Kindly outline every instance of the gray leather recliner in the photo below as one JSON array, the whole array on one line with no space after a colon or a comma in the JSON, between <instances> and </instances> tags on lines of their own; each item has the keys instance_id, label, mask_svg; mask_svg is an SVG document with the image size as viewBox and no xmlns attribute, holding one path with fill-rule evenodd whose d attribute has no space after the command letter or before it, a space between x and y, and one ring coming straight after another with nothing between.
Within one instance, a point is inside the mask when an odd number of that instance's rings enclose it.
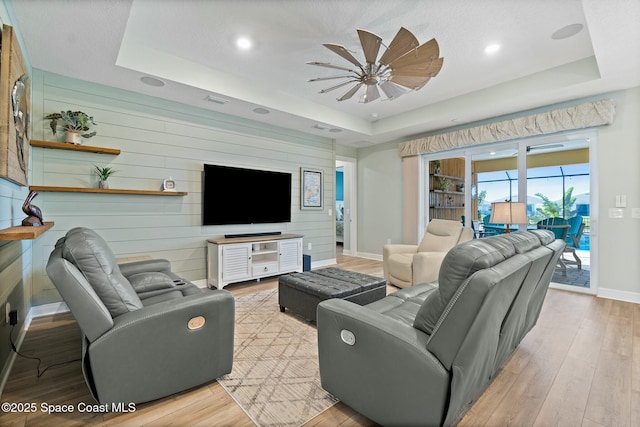
<instances>
[{"instance_id":1,"label":"gray leather recliner","mask_svg":"<svg viewBox=\"0 0 640 427\"><path fill-rule=\"evenodd\" d=\"M229 291L202 289L170 272L170 263L165 260L141 261L118 265L115 256L102 238L90 229L79 227L71 230L57 242L45 270L77 321L83 335L83 374L94 397L100 404L123 403L140 403L156 399L212 381L232 371L234 326L234 299Z\"/></svg>"},{"instance_id":2,"label":"gray leather recliner","mask_svg":"<svg viewBox=\"0 0 640 427\"><path fill-rule=\"evenodd\" d=\"M467 241L452 248L442 262L437 282L419 284L396 292L378 301L362 306L338 299L323 301L318 305L317 318L320 375L323 388L352 408L376 422L386 426L454 426L486 388L530 329L536 324L552 274L566 243L545 230L533 230Z\"/></svg>"}]
</instances>

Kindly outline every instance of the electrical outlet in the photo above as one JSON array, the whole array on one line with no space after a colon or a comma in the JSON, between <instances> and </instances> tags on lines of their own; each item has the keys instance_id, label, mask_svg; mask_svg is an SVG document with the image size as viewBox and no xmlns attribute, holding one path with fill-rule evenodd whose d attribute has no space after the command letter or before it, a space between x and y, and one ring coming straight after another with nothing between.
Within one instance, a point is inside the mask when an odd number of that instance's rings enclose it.
<instances>
[{"instance_id":1,"label":"electrical outlet","mask_svg":"<svg viewBox=\"0 0 640 427\"><path fill-rule=\"evenodd\" d=\"M18 311L14 309L9 312L9 322L7 322L11 325L16 325L18 322Z\"/></svg>"},{"instance_id":2,"label":"electrical outlet","mask_svg":"<svg viewBox=\"0 0 640 427\"><path fill-rule=\"evenodd\" d=\"M310 241L308 244L308 250L312 250L312 244Z\"/></svg>"},{"instance_id":3,"label":"electrical outlet","mask_svg":"<svg viewBox=\"0 0 640 427\"><path fill-rule=\"evenodd\" d=\"M5 312L6 320L6 324L9 324L10 320L9 314L11 310L11 306L9 302L6 303Z\"/></svg>"}]
</instances>

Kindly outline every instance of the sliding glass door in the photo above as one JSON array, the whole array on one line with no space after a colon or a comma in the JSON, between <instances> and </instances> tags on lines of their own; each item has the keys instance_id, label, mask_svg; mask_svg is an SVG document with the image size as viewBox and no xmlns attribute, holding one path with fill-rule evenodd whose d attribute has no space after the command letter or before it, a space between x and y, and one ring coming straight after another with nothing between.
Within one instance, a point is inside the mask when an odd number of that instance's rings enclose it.
<instances>
[{"instance_id":1,"label":"sliding glass door","mask_svg":"<svg viewBox=\"0 0 640 427\"><path fill-rule=\"evenodd\" d=\"M545 143L526 146L527 204L530 215L530 222L541 228L549 229L560 239L565 241L566 247L556 269L552 281L557 284L587 289L591 288L590 224L591 202L589 147L588 138L557 143Z\"/></svg>"},{"instance_id":2,"label":"sliding glass door","mask_svg":"<svg viewBox=\"0 0 640 427\"><path fill-rule=\"evenodd\" d=\"M429 221L434 218L457 220L474 229L476 238L502 233L507 229L506 224L494 224L490 221L492 203L508 201L526 203L527 224L511 225L511 229L516 228L524 229L547 228L566 242L567 246L552 281L557 287L590 292L595 292L591 273L597 263L592 250L594 246L593 239L598 237L593 226L597 221L590 206L597 201L597 192L592 190L592 169L596 161L590 155L590 147L596 136L595 131L550 137L530 138L525 140L494 144L437 154L424 155L422 166L423 221L421 225L420 236L424 231Z\"/></svg>"}]
</instances>

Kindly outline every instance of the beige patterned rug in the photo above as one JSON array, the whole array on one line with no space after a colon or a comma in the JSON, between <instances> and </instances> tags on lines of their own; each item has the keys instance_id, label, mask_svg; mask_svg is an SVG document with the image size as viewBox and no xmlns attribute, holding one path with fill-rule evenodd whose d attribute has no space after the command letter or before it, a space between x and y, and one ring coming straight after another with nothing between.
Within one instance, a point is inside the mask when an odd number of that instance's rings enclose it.
<instances>
[{"instance_id":1,"label":"beige patterned rug","mask_svg":"<svg viewBox=\"0 0 640 427\"><path fill-rule=\"evenodd\" d=\"M235 345L233 368L231 373L217 380L258 426L299 426L334 404L338 401L320 387L317 346L317 332L315 326L288 312L282 314L279 310L277 288L239 297L236 301Z\"/></svg>"}]
</instances>

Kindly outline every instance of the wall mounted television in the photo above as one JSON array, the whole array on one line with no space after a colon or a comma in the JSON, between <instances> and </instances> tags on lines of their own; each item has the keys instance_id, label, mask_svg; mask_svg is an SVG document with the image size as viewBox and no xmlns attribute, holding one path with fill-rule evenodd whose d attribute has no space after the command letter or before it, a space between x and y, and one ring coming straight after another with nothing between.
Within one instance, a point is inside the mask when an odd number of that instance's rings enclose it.
<instances>
[{"instance_id":1,"label":"wall mounted television","mask_svg":"<svg viewBox=\"0 0 640 427\"><path fill-rule=\"evenodd\" d=\"M291 222L291 195L292 173L274 171L242 168L218 165L204 164L203 181L202 224L209 225L259 224Z\"/></svg>"}]
</instances>

